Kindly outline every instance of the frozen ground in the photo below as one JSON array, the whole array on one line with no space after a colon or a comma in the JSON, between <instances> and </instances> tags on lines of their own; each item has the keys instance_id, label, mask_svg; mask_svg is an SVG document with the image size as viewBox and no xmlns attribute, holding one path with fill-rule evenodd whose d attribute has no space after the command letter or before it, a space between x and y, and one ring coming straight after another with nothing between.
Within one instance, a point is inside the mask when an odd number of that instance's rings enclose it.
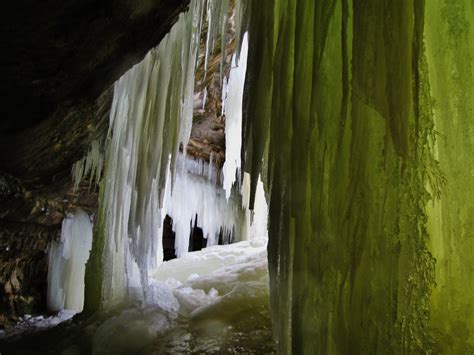
<instances>
[{"instance_id":1,"label":"frozen ground","mask_svg":"<svg viewBox=\"0 0 474 355\"><path fill-rule=\"evenodd\" d=\"M5 354L17 354L24 353L37 354L48 353L71 354L149 354L202 352L207 353L269 353L274 351L274 345L272 340L268 307L268 278L266 248L266 240L258 240L250 242L242 242L230 245L210 247L198 252L189 253L181 258L163 264L150 275L150 286L146 289L145 302L125 305L96 315L90 319L60 327L28 338L18 337L6 347Z\"/></svg>"}]
</instances>

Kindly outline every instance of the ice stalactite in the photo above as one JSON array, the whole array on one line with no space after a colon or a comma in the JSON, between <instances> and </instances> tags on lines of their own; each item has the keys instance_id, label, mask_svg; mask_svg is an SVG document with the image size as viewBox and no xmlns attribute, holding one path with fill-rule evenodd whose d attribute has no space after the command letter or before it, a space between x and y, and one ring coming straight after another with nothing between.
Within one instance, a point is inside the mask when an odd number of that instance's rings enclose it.
<instances>
[{"instance_id":1,"label":"ice stalactite","mask_svg":"<svg viewBox=\"0 0 474 355\"><path fill-rule=\"evenodd\" d=\"M77 209L74 213L63 220L60 241L52 241L49 246L48 290L47 297L48 308L54 311L69 310L78 312L82 311L84 303L84 282L86 263L88 259L92 244L92 224L89 217L84 211Z\"/></svg>"},{"instance_id":2,"label":"ice stalactite","mask_svg":"<svg viewBox=\"0 0 474 355\"><path fill-rule=\"evenodd\" d=\"M223 76L223 65L225 58L225 51L223 51L226 45L226 40L228 16L229 10L230 0L206 0L207 10L207 31L206 44L204 58L205 62L204 67L205 73L207 73L210 58L213 54L216 48L216 41L220 39L219 47L222 55L220 71L222 80Z\"/></svg>"},{"instance_id":3,"label":"ice stalactite","mask_svg":"<svg viewBox=\"0 0 474 355\"><path fill-rule=\"evenodd\" d=\"M104 162L104 158L102 150L102 145L100 141L94 140L91 144L87 153L85 157L75 163L72 168L72 175L74 187L73 188L75 192L79 188L79 184L85 179L89 179L89 187L98 185L102 175L103 168Z\"/></svg>"},{"instance_id":4,"label":"ice stalactite","mask_svg":"<svg viewBox=\"0 0 474 355\"><path fill-rule=\"evenodd\" d=\"M231 193L233 184L236 182L237 176L240 176L241 162L242 134L242 110L245 78L247 67L248 40L246 34L243 40L243 44L239 58L236 52L233 56L232 61L232 67L225 91L226 95L224 102L224 110L226 117L226 128L225 132L226 138L226 156L223 168L223 175L224 179L223 183L227 198L229 198Z\"/></svg>"},{"instance_id":5,"label":"ice stalactite","mask_svg":"<svg viewBox=\"0 0 474 355\"><path fill-rule=\"evenodd\" d=\"M242 42L240 53L234 53L232 60L232 68L226 86L224 104L223 106L226 117L226 156L224 165L222 170L223 176L223 187L225 191L227 200L231 195L234 187L237 187L242 197L242 207L245 214L241 232L243 240L248 240L254 237L263 238L268 236L267 226L268 212L268 208L263 183L259 177L253 210L249 210L250 192L250 175L247 173L242 174L241 167L242 134L243 122L243 101L245 80L247 69L248 43L248 33L243 33Z\"/></svg>"},{"instance_id":6,"label":"ice stalactite","mask_svg":"<svg viewBox=\"0 0 474 355\"><path fill-rule=\"evenodd\" d=\"M253 210L249 208L250 197L251 193L250 187L251 183L251 179L249 173L244 173L243 181L241 186L242 204L243 210L245 211L244 222L242 228L242 240L251 240L254 238L268 238L268 207L266 195L263 183L259 176L255 194Z\"/></svg>"},{"instance_id":7,"label":"ice stalactite","mask_svg":"<svg viewBox=\"0 0 474 355\"><path fill-rule=\"evenodd\" d=\"M253 211L248 210L248 203L250 195L250 176L245 173L241 189L234 190L228 200L222 184L220 170L212 164L179 156L177 160L174 178L168 178L163 202L162 215L169 215L173 221L173 230L176 234L176 243L175 248L178 258L188 252L191 230L195 225L203 230L204 236L207 240L207 246L218 245L220 235L231 239L225 244L231 241L250 240L257 238L268 238L267 226L268 210L263 184L259 179L255 207ZM162 257L162 250L159 250L157 258ZM162 234L161 229L159 233L160 239Z\"/></svg>"}]
</instances>

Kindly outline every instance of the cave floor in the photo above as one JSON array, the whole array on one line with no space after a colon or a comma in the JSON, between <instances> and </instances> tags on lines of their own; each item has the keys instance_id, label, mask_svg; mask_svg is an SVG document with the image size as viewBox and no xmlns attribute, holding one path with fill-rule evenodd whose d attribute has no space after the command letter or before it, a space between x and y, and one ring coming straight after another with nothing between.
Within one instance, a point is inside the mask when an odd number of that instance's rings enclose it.
<instances>
[{"instance_id":1,"label":"cave floor","mask_svg":"<svg viewBox=\"0 0 474 355\"><path fill-rule=\"evenodd\" d=\"M51 329L20 334L0 341L0 354L173 354L186 353L264 354L276 352L272 338L269 304L268 277L266 247L264 240L207 248L163 264L150 274L150 285L145 291L145 298L139 302L131 302L102 311L88 318L78 316Z\"/></svg>"}]
</instances>

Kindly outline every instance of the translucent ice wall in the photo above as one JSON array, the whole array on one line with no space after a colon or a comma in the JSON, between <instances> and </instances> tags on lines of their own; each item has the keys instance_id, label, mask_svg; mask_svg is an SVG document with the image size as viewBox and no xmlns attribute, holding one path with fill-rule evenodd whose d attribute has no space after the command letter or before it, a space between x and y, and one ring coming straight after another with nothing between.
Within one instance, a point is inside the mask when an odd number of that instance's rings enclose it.
<instances>
[{"instance_id":1,"label":"translucent ice wall","mask_svg":"<svg viewBox=\"0 0 474 355\"><path fill-rule=\"evenodd\" d=\"M472 1L430 1L268 0L250 2L242 8L250 24L241 29L250 33L244 126L245 170L251 173L251 208L254 204L260 171L269 195L269 261L272 305L276 335L281 353L333 354L400 353L470 353L474 350L473 300L472 236L473 194L473 73L474 14Z\"/></svg>"},{"instance_id":2,"label":"translucent ice wall","mask_svg":"<svg viewBox=\"0 0 474 355\"><path fill-rule=\"evenodd\" d=\"M84 282L86 263L88 259L92 244L92 224L89 217L84 211L77 209L74 213L63 220L60 241L52 241L49 246L49 256L47 301L48 307L51 311L70 310L81 312L84 304Z\"/></svg>"}]
</instances>

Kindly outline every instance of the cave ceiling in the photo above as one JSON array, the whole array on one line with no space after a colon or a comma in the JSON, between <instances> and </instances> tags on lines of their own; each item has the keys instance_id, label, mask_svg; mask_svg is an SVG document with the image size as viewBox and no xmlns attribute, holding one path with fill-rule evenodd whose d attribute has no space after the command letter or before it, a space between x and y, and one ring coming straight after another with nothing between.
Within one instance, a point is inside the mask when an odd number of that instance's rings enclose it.
<instances>
[{"instance_id":1,"label":"cave ceiling","mask_svg":"<svg viewBox=\"0 0 474 355\"><path fill-rule=\"evenodd\" d=\"M79 152L72 152L57 145L57 135L53 131L57 128L65 130L64 124L75 127L78 142L73 136L61 144L80 147L90 126L90 122L84 127L74 121L87 121L93 111L108 99L104 97L98 102L100 96L130 67L141 60L146 52L160 41L188 4L190 0L80 0L55 0L41 1L22 0L9 3L3 11L4 16L0 24L3 33L0 67L3 81L0 94L2 98L0 128L0 169L21 178L34 181L36 177L43 181L68 165L63 163L51 164L46 169L37 163L38 157L31 150L43 153L40 157L44 161L59 156L64 149L70 154L63 159L68 161ZM56 151L47 152L47 147L56 145Z\"/></svg>"}]
</instances>

